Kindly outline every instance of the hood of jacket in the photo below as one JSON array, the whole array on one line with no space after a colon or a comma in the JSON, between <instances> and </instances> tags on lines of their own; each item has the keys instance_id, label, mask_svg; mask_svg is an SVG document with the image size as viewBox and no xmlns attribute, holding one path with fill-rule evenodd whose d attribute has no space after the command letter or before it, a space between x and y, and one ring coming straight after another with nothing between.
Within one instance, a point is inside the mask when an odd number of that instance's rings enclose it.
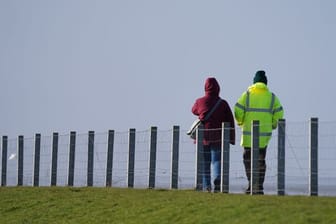
<instances>
[{"instance_id":1,"label":"hood of jacket","mask_svg":"<svg viewBox=\"0 0 336 224\"><path fill-rule=\"evenodd\" d=\"M258 93L268 91L268 89L267 85L261 82L258 82L252 85L248 88L248 91L254 93Z\"/></svg>"},{"instance_id":2,"label":"hood of jacket","mask_svg":"<svg viewBox=\"0 0 336 224\"><path fill-rule=\"evenodd\" d=\"M220 87L217 81L214 77L209 77L211 78L207 78L205 82L205 94L207 95L218 96L220 91Z\"/></svg>"}]
</instances>

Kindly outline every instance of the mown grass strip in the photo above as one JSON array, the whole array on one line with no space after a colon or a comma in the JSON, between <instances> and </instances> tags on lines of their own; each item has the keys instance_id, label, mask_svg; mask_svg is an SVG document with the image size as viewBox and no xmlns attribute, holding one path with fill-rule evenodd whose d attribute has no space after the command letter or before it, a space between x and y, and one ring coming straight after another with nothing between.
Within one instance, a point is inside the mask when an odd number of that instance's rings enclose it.
<instances>
[{"instance_id":1,"label":"mown grass strip","mask_svg":"<svg viewBox=\"0 0 336 224\"><path fill-rule=\"evenodd\" d=\"M216 194L197 192L190 190L158 190L136 189L96 188L42 187L37 188L27 187L6 187L0 189L0 223L161 223L247 223L251 224L270 223L336 223L336 198L330 197L284 196L256 196L232 194Z\"/></svg>"}]
</instances>

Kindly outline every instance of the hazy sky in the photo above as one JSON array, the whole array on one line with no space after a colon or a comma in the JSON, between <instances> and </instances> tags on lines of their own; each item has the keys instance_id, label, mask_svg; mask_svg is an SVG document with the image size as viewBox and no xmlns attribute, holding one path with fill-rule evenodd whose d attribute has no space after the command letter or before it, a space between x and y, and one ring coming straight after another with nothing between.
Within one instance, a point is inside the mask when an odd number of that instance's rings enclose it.
<instances>
[{"instance_id":1,"label":"hazy sky","mask_svg":"<svg viewBox=\"0 0 336 224\"><path fill-rule=\"evenodd\" d=\"M240 95L251 84L256 70L264 69L268 75L270 89L280 98L285 110L285 116L288 122L305 121L314 116L323 121L335 121L336 106L335 101L336 41L336 0L283 0L279 1L261 0L212 0L206 1L194 0L0 0L0 100L1 104L0 135L12 135L24 134L32 137L35 133L50 134L55 131L66 133L71 130L85 132L89 130L104 131L111 129L122 132L132 128L143 131L153 125L165 131L175 124L186 130L195 118L191 113L191 108L196 98L204 95L204 81L209 76L216 76L221 86L221 97L227 100L232 108Z\"/></svg>"}]
</instances>

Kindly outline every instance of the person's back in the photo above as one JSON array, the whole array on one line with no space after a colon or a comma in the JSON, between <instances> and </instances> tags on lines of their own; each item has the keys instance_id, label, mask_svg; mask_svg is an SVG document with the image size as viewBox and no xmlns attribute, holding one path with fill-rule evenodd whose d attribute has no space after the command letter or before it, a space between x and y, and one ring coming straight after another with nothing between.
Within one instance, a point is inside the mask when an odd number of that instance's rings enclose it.
<instances>
[{"instance_id":1,"label":"person's back","mask_svg":"<svg viewBox=\"0 0 336 224\"><path fill-rule=\"evenodd\" d=\"M283 117L283 111L278 111L281 107L279 99L268 89L267 85L261 82L257 82L248 88L247 92L246 92L239 98L237 103L235 107L235 117L237 121L238 125L242 126L243 132L243 137L241 140L241 145L245 147L251 147L251 124L252 120L258 120L260 123L260 147L266 147L272 135L272 130L276 128L278 120Z\"/></svg>"},{"instance_id":2,"label":"person's back","mask_svg":"<svg viewBox=\"0 0 336 224\"><path fill-rule=\"evenodd\" d=\"M219 99L222 101L207 121L204 122L205 131L204 136L204 144L206 145L213 144L221 146L221 127L223 122L227 122L231 124L230 143L235 145L235 133L234 118L232 112L228 103L224 99L219 98L220 87L216 79L212 77L206 79L205 84L205 95L202 97L197 99L192 108L192 113L197 116L203 122L207 114L217 102Z\"/></svg>"}]
</instances>

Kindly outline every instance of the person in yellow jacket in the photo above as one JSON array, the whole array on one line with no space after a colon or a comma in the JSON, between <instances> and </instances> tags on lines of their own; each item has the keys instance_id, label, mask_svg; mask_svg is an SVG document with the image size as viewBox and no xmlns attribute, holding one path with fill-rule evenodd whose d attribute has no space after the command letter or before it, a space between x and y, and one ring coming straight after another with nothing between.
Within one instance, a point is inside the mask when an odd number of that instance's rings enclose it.
<instances>
[{"instance_id":1,"label":"person in yellow jacket","mask_svg":"<svg viewBox=\"0 0 336 224\"><path fill-rule=\"evenodd\" d=\"M243 93L235 105L234 110L234 114L237 124L242 128L241 145L244 149L243 159L247 178L249 185L245 192L245 193L250 194L251 162L251 136L251 122L254 120L258 120L260 125L259 130L259 184L258 193L263 195L263 186L265 177L266 167L265 159L267 146L272 135L272 130L277 128L278 120L283 118L284 113L283 108L278 98L274 93L270 92L267 86L267 78L264 70L260 70L256 72L253 82L254 84L247 88L249 89Z\"/></svg>"}]
</instances>

